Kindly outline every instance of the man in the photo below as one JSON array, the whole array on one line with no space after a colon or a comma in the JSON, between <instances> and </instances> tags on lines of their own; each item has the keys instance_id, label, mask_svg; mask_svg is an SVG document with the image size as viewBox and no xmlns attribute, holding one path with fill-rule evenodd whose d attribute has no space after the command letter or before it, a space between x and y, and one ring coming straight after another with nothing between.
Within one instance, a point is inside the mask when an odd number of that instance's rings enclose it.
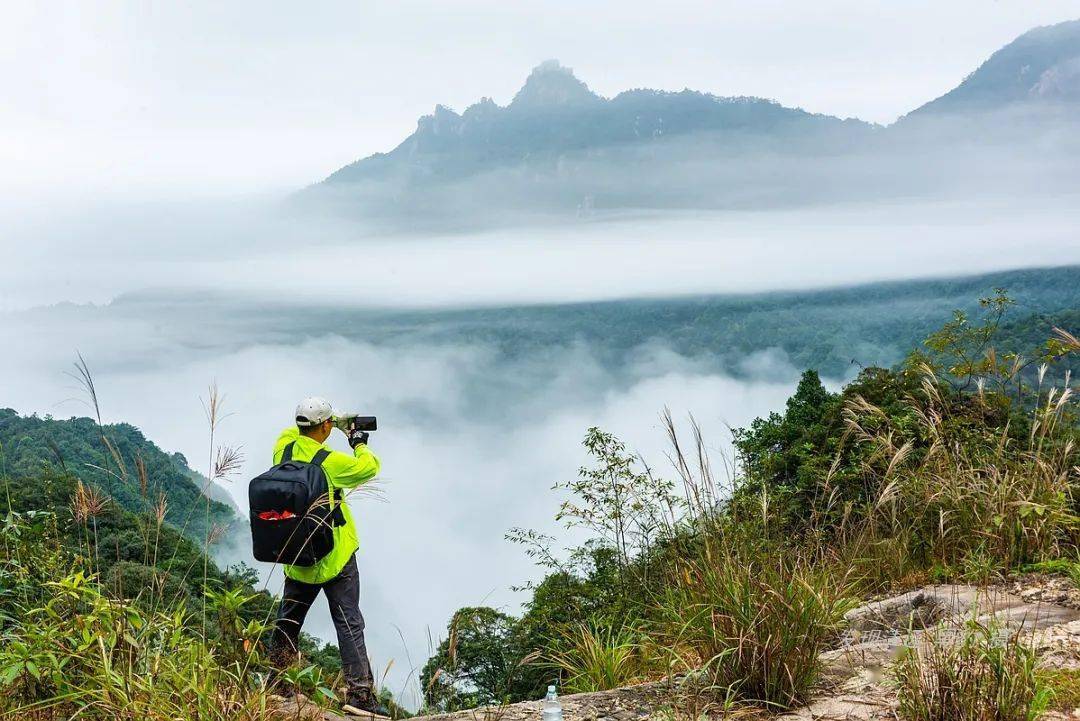
<instances>
[{"instance_id":1,"label":"man","mask_svg":"<svg viewBox=\"0 0 1080 721\"><path fill-rule=\"evenodd\" d=\"M329 451L322 463L333 500L340 503L345 522L333 528L334 549L312 566L284 566L285 580L283 595L271 644L271 659L278 668L285 665L296 655L300 630L309 609L321 590L325 593L336 631L347 690L345 712L355 714L367 713L385 715L374 694L373 676L364 638L364 621L359 608L360 580L355 557L358 546L357 529L348 505L342 500L343 494L374 478L380 470L380 460L367 446L368 433L351 427L346 433L353 455L329 449L324 443L335 427L336 412L326 400L314 396L302 401L296 408L295 425L283 431L274 446L273 463L279 464L288 446L293 460L308 462L322 449Z\"/></svg>"}]
</instances>

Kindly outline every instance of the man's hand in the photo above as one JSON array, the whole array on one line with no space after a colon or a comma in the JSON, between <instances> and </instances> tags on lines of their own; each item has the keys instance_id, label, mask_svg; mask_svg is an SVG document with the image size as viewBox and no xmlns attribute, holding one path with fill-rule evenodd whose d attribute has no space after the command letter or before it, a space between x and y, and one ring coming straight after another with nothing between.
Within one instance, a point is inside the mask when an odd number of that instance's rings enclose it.
<instances>
[{"instance_id":1,"label":"man's hand","mask_svg":"<svg viewBox=\"0 0 1080 721\"><path fill-rule=\"evenodd\" d=\"M361 445L366 445L369 437L369 433L351 426L347 433L348 441L349 445L354 449Z\"/></svg>"}]
</instances>

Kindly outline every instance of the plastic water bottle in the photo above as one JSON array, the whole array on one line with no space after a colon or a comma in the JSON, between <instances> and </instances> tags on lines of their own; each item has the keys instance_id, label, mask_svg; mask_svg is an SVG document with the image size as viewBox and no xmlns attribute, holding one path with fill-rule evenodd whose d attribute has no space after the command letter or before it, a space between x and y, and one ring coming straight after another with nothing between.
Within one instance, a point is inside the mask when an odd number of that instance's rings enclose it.
<instances>
[{"instance_id":1,"label":"plastic water bottle","mask_svg":"<svg viewBox=\"0 0 1080 721\"><path fill-rule=\"evenodd\" d=\"M542 706L542 721L563 721L562 708L557 696L556 687L550 684Z\"/></svg>"}]
</instances>

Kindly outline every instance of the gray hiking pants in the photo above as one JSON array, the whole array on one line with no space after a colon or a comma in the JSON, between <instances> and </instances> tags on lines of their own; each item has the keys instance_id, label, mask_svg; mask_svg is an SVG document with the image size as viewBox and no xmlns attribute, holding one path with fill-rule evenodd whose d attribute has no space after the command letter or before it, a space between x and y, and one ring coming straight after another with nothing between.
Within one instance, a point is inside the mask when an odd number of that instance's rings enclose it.
<instances>
[{"instance_id":1,"label":"gray hiking pants","mask_svg":"<svg viewBox=\"0 0 1080 721\"><path fill-rule=\"evenodd\" d=\"M290 656L294 658L298 648L299 633L309 609L321 590L325 593L336 631L345 679L350 691L372 688L373 677L364 637L364 620L359 608L360 579L354 553L338 576L322 584L306 584L286 577L282 599L271 644L271 659L277 664L283 664Z\"/></svg>"}]
</instances>

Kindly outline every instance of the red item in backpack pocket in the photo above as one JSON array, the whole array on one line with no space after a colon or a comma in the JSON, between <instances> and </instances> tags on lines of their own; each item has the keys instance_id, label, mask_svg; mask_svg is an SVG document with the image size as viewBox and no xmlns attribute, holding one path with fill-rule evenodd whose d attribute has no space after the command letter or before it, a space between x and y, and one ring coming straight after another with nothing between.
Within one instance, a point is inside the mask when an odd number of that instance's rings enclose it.
<instances>
[{"instance_id":1,"label":"red item in backpack pocket","mask_svg":"<svg viewBox=\"0 0 1080 721\"><path fill-rule=\"evenodd\" d=\"M294 518L296 514L286 509L280 512L271 510L258 513L258 518L262 520L275 521L285 520L290 518Z\"/></svg>"}]
</instances>

